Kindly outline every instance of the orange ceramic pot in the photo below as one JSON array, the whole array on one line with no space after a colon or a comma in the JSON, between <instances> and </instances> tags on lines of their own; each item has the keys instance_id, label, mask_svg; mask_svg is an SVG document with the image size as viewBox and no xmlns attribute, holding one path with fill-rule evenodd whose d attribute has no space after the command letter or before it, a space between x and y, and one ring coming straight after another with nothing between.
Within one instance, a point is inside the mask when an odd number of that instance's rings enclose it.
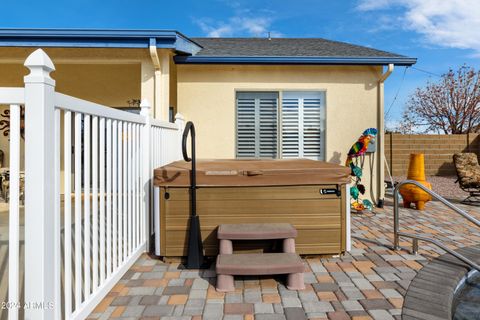
<instances>
[{"instance_id":1,"label":"orange ceramic pot","mask_svg":"<svg viewBox=\"0 0 480 320\"><path fill-rule=\"evenodd\" d=\"M419 188L413 185L403 185L399 191L403 198L404 206L406 208L410 208L411 203L414 203L417 210L423 210L426 202L427 202L433 199L430 195ZM424 154L411 154L409 164L407 179L417 181L431 190L431 184L426 181L424 163Z\"/></svg>"}]
</instances>

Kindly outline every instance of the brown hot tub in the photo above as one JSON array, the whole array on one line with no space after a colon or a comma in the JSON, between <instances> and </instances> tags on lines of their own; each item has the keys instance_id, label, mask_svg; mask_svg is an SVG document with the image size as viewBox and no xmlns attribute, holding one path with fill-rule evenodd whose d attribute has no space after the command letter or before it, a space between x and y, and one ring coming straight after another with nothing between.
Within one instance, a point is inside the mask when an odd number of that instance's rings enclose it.
<instances>
[{"instance_id":1,"label":"brown hot tub","mask_svg":"<svg viewBox=\"0 0 480 320\"><path fill-rule=\"evenodd\" d=\"M300 159L293 160L197 160L197 213L200 218L202 237L206 256L210 256L218 254L218 242L216 236L216 231L219 224L228 223L290 223L297 228L296 250L300 254L339 254L346 251L349 240L348 204L347 184L349 180L349 168L319 161ZM155 170L155 186L160 188L160 210L156 230L157 236L156 253L162 256L171 257L186 256L187 252L188 222L190 209L189 194L189 172L191 164L184 161L177 161ZM248 249L248 242L243 247L238 249Z\"/></svg>"}]
</instances>

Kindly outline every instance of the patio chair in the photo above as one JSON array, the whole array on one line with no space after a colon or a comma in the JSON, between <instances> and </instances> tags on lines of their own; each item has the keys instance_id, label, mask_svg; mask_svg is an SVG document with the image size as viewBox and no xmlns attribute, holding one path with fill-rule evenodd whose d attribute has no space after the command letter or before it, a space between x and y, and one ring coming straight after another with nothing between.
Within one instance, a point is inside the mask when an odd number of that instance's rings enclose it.
<instances>
[{"instance_id":1,"label":"patio chair","mask_svg":"<svg viewBox=\"0 0 480 320\"><path fill-rule=\"evenodd\" d=\"M473 204L480 203L480 167L476 153L457 153L453 155L453 159L458 179L454 182L458 182L461 189L470 194L470 195L461 202L467 204Z\"/></svg>"}]
</instances>

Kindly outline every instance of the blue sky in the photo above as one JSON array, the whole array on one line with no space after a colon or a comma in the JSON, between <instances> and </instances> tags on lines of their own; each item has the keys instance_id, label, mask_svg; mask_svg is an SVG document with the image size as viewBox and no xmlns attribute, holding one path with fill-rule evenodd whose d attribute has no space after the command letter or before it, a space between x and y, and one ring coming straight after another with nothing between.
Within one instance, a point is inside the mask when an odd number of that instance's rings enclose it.
<instances>
[{"instance_id":1,"label":"blue sky","mask_svg":"<svg viewBox=\"0 0 480 320\"><path fill-rule=\"evenodd\" d=\"M189 36L232 36L265 37L269 31L275 37L319 37L363 45L418 58L418 64L404 72L404 67L397 67L385 86L385 108L390 110L386 119L392 125L398 121L405 103L416 87L424 85L428 81L437 81L439 75L464 64L480 68L480 1L476 0L345 0L341 1L309 0L288 1L284 0L237 0L181 1L85 0L69 1L47 0L43 1L3 0L0 27L25 28L139 28L176 29Z\"/></svg>"}]
</instances>

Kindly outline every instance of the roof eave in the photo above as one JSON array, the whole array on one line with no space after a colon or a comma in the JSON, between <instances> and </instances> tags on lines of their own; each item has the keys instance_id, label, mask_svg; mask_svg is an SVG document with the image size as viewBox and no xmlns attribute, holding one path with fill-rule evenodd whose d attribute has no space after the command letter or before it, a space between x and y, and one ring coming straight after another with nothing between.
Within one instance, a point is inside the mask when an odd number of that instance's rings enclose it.
<instances>
[{"instance_id":1,"label":"roof eave","mask_svg":"<svg viewBox=\"0 0 480 320\"><path fill-rule=\"evenodd\" d=\"M148 48L151 42L151 39L155 39L157 48L169 49L188 54L196 54L202 47L179 32L172 30L110 30L56 29L0 29L0 47L51 47L74 48Z\"/></svg>"},{"instance_id":2,"label":"roof eave","mask_svg":"<svg viewBox=\"0 0 480 320\"><path fill-rule=\"evenodd\" d=\"M287 56L283 57L277 56L273 57L259 56L243 56L237 57L215 56L175 56L174 59L176 64L252 64L263 65L274 64L279 65L283 64L288 65L386 65L393 64L399 66L410 66L416 63L417 59L415 58L399 56L401 57L309 57L301 56L297 57Z\"/></svg>"}]
</instances>

